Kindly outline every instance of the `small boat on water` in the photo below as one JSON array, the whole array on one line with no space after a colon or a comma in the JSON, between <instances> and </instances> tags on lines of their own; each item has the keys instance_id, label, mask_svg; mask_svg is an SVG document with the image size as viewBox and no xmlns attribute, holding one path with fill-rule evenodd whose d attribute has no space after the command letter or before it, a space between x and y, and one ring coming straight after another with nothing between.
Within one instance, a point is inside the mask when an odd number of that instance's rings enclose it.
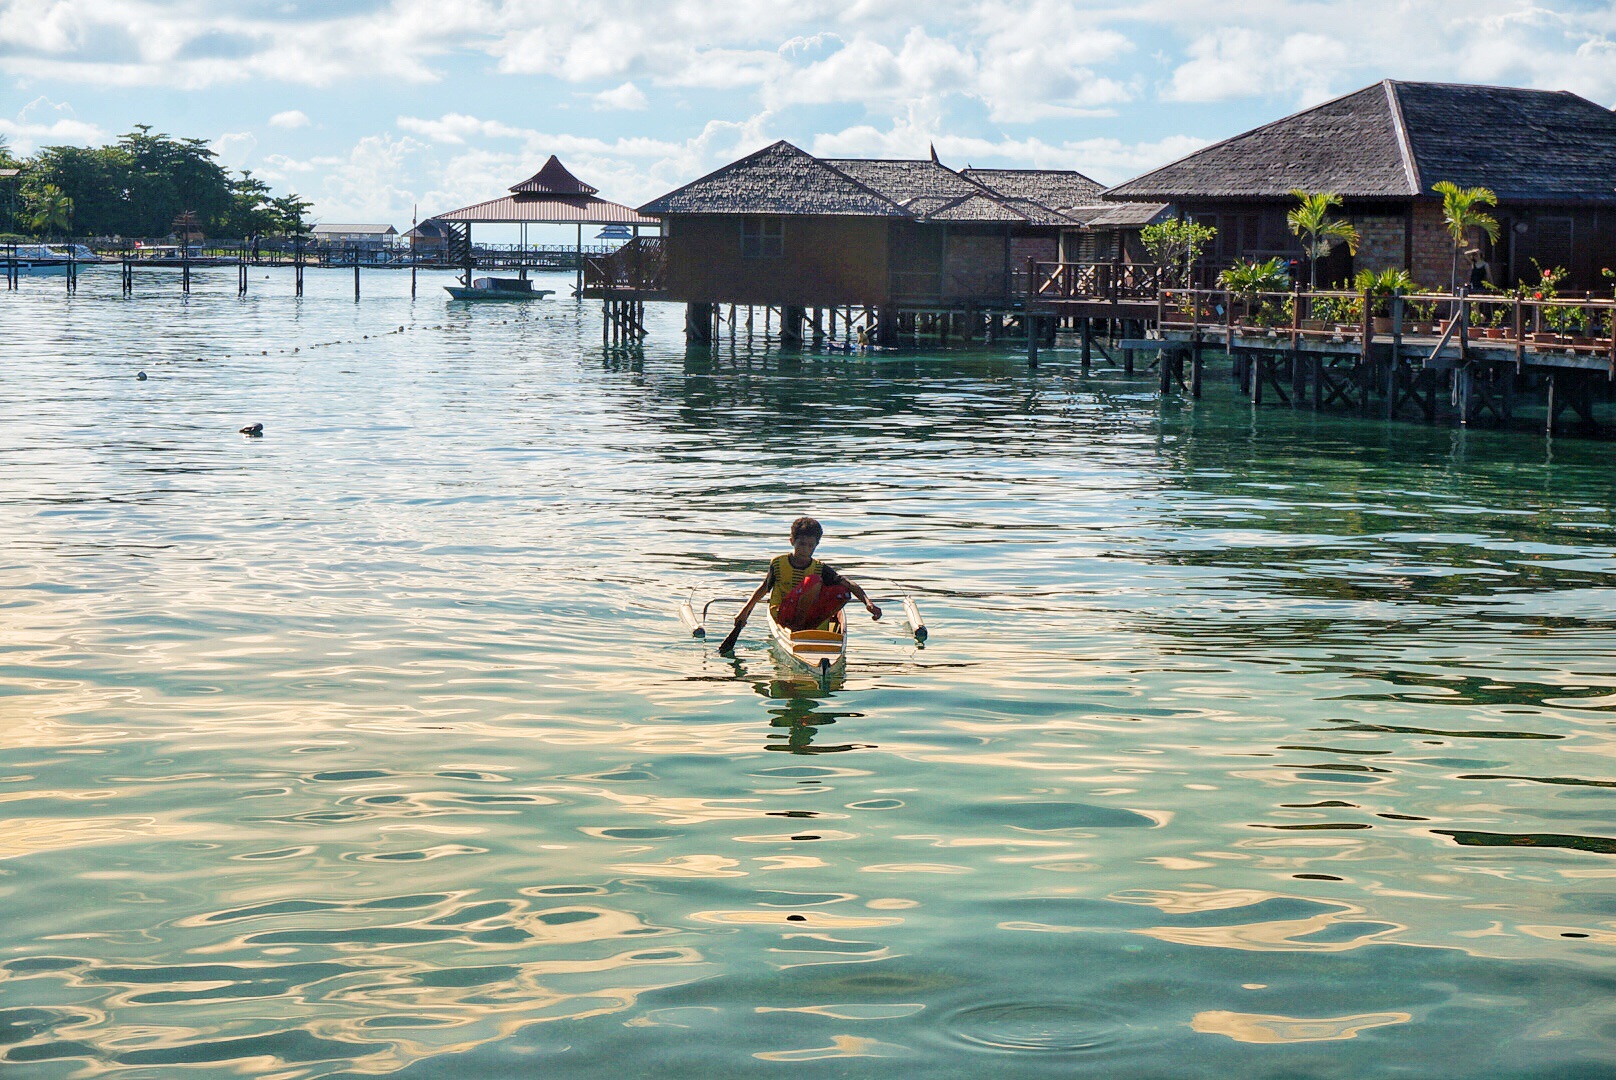
<instances>
[{"instance_id":1,"label":"small boat on water","mask_svg":"<svg viewBox=\"0 0 1616 1080\"><path fill-rule=\"evenodd\" d=\"M771 609L765 606L764 610L776 652L808 673L823 678L837 671L845 671L847 637L845 615L839 612L829 629L789 630L777 621Z\"/></svg>"},{"instance_id":2,"label":"small boat on water","mask_svg":"<svg viewBox=\"0 0 1616 1080\"><path fill-rule=\"evenodd\" d=\"M444 286L454 300L537 300L553 294L554 290L533 288L533 281L523 278L506 278L483 277L474 279L470 287L460 286Z\"/></svg>"},{"instance_id":3,"label":"small boat on water","mask_svg":"<svg viewBox=\"0 0 1616 1080\"><path fill-rule=\"evenodd\" d=\"M41 275L66 274L70 263L81 267L106 261L84 245L66 245L54 248L43 244L18 245L14 248L0 248L0 265L11 265L14 258L17 271L24 275Z\"/></svg>"}]
</instances>

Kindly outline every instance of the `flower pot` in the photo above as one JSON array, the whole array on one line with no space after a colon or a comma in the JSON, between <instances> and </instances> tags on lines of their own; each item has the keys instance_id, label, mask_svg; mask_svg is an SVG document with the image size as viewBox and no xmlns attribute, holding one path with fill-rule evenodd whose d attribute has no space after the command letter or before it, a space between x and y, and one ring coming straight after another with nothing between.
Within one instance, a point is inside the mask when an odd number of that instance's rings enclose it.
<instances>
[{"instance_id":1,"label":"flower pot","mask_svg":"<svg viewBox=\"0 0 1616 1080\"><path fill-rule=\"evenodd\" d=\"M1300 321L1300 329L1307 331L1323 331L1327 329L1327 324L1325 320L1313 319L1306 319Z\"/></svg>"},{"instance_id":2,"label":"flower pot","mask_svg":"<svg viewBox=\"0 0 1616 1080\"><path fill-rule=\"evenodd\" d=\"M1393 319L1389 317L1377 317L1372 318L1373 330L1374 334L1391 334L1393 331Z\"/></svg>"}]
</instances>

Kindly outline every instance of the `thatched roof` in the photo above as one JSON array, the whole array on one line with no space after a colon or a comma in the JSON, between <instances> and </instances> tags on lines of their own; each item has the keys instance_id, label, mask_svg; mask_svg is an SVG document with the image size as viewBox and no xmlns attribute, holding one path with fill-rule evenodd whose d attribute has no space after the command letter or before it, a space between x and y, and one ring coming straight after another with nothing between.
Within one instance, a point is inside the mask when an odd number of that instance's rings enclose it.
<instances>
[{"instance_id":1,"label":"thatched roof","mask_svg":"<svg viewBox=\"0 0 1616 1080\"><path fill-rule=\"evenodd\" d=\"M1042 202L983 183L970 173L957 172L933 160L817 158L783 140L697 180L640 208L643 214L846 215L892 217L925 222L1062 225L1076 224ZM1099 186L1075 173L1038 173L1063 178L1048 184L1063 190L1072 189L1075 176L1097 193ZM987 170L996 174L1033 173L1019 170Z\"/></svg>"},{"instance_id":2,"label":"thatched roof","mask_svg":"<svg viewBox=\"0 0 1616 1080\"><path fill-rule=\"evenodd\" d=\"M717 170L642 206L639 212L649 215L678 214L743 214L908 217L896 203L818 159L783 140Z\"/></svg>"},{"instance_id":3,"label":"thatched roof","mask_svg":"<svg viewBox=\"0 0 1616 1080\"><path fill-rule=\"evenodd\" d=\"M1073 208L1072 215L1081 219L1089 229L1107 228L1112 229L1138 228L1165 220L1172 213L1172 205L1166 203L1118 202L1097 206Z\"/></svg>"},{"instance_id":4,"label":"thatched roof","mask_svg":"<svg viewBox=\"0 0 1616 1080\"><path fill-rule=\"evenodd\" d=\"M1486 186L1506 201L1616 201L1616 112L1568 92L1387 80L1228 139L1107 190L1105 199L1158 200L1287 197L1292 189L1335 192L1347 198L1405 198L1432 194L1431 184L1447 179L1463 187Z\"/></svg>"},{"instance_id":5,"label":"thatched roof","mask_svg":"<svg viewBox=\"0 0 1616 1080\"><path fill-rule=\"evenodd\" d=\"M968 168L961 171L961 175L987 187L1012 200L1026 200L1062 214L1070 208L1095 204L1103 188L1101 184L1074 170L1001 169Z\"/></svg>"}]
</instances>

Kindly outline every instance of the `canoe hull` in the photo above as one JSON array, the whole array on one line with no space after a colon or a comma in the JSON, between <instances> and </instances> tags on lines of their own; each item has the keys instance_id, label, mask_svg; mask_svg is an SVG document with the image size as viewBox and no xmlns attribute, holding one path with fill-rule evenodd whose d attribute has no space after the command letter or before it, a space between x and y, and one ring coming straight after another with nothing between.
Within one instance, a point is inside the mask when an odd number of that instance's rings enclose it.
<instances>
[{"instance_id":1,"label":"canoe hull","mask_svg":"<svg viewBox=\"0 0 1616 1080\"><path fill-rule=\"evenodd\" d=\"M846 629L845 618L839 614L831 630L791 631L777 622L771 610L765 608L766 615L775 652L790 663L793 668L812 675L822 677L846 669Z\"/></svg>"}]
</instances>

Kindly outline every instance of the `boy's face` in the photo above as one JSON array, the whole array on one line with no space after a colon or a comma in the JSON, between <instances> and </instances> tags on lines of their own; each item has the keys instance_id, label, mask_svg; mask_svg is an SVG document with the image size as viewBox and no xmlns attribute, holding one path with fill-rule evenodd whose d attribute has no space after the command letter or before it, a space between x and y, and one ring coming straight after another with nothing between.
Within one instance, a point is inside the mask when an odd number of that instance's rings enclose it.
<instances>
[{"instance_id":1,"label":"boy's face","mask_svg":"<svg viewBox=\"0 0 1616 1080\"><path fill-rule=\"evenodd\" d=\"M799 557L810 557L815 550L821 537L810 535L801 535L792 538L793 554Z\"/></svg>"}]
</instances>

